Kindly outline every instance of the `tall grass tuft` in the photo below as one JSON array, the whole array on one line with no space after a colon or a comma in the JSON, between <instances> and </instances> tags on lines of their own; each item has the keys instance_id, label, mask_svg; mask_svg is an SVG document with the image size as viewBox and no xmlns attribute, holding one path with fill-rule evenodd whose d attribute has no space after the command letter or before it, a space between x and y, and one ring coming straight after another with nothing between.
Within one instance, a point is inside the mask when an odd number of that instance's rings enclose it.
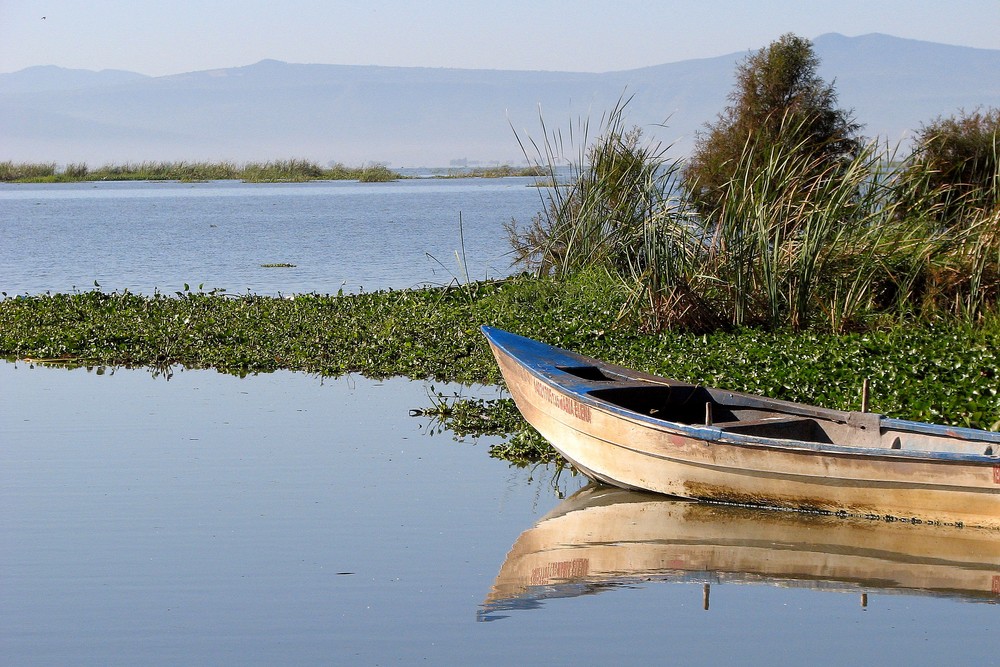
<instances>
[{"instance_id":1,"label":"tall grass tuft","mask_svg":"<svg viewBox=\"0 0 1000 667\"><path fill-rule=\"evenodd\" d=\"M730 312L729 323L735 326L757 325L805 327L814 321L817 310L825 309L839 328L851 319L848 314L864 301L877 260L875 256L883 229L879 219L883 208L884 189L881 153L871 144L846 168L824 167L799 146L772 145L766 153L768 159L751 170L749 161L762 150L749 141L736 171L741 181L728 183L721 204L697 221L704 235L695 258L700 274L714 277L707 294L722 312Z\"/></svg>"},{"instance_id":2,"label":"tall grass tuft","mask_svg":"<svg viewBox=\"0 0 1000 667\"><path fill-rule=\"evenodd\" d=\"M544 141L541 145L529 140L535 155L530 154L525 143L518 137L522 150L537 172L543 173L555 186L543 191L543 210L523 228L514 220L505 226L514 251L515 261L524 263L540 273L561 275L595 266L624 270L633 263L636 252L641 249L645 223L659 208L671 189L676 168L665 161L666 149L659 144L645 140L640 127L626 128L624 110L628 100L622 99L602 121L600 136L589 145L589 121L582 121L566 135L559 131L548 134L542 121ZM569 177L567 182L564 165L569 165ZM566 156L577 150L575 157Z\"/></svg>"},{"instance_id":3,"label":"tall grass tuft","mask_svg":"<svg viewBox=\"0 0 1000 667\"><path fill-rule=\"evenodd\" d=\"M400 177L398 174L392 171L384 163L373 163L362 168L360 173L357 177L358 182L367 183L388 182L396 180Z\"/></svg>"},{"instance_id":4,"label":"tall grass tuft","mask_svg":"<svg viewBox=\"0 0 1000 667\"><path fill-rule=\"evenodd\" d=\"M237 177L247 182L300 182L322 178L323 170L318 164L306 160L291 159L271 161L262 163L253 162L245 164L239 171Z\"/></svg>"},{"instance_id":5,"label":"tall grass tuft","mask_svg":"<svg viewBox=\"0 0 1000 667\"><path fill-rule=\"evenodd\" d=\"M323 168L314 162L300 159L241 163L225 162L154 161L113 163L92 169L84 163L71 163L60 172L54 163L24 163L0 162L0 182L65 182L105 180L114 181L154 181L175 180L185 182L220 180L242 180L246 182L300 182L318 180L358 180L364 182L382 182L400 179L400 175L381 163L352 168L336 163L329 168Z\"/></svg>"},{"instance_id":6,"label":"tall grass tuft","mask_svg":"<svg viewBox=\"0 0 1000 667\"><path fill-rule=\"evenodd\" d=\"M954 209L955 198L927 179L915 179L911 170L901 169L896 150L874 143L863 146L851 162L826 166L795 145L768 144L761 138L749 138L716 207L697 209L687 197L696 187L680 187L681 162L668 159L662 146L643 141L640 130L624 130L624 100L603 121L601 133L592 144L586 144L587 123L576 125L586 145L571 164L569 183L551 190L543 212L522 229L514 222L506 226L516 260L544 274L564 275L599 266L618 278L629 295L629 311L648 330L671 328L701 331L750 326L800 330L817 326L837 332L866 328L886 317L956 317L974 321L996 307L1000 293L1000 211L996 177L987 183L992 192L961 192L971 203L962 207L961 223L941 224L940 208L946 203ZM566 154L562 133L546 133L543 145L531 144L556 176L556 165Z\"/></svg>"},{"instance_id":7,"label":"tall grass tuft","mask_svg":"<svg viewBox=\"0 0 1000 667\"><path fill-rule=\"evenodd\" d=\"M55 163L15 163L11 161L0 162L0 182L11 182L33 180L50 179L54 177L56 173L56 167Z\"/></svg>"},{"instance_id":8,"label":"tall grass tuft","mask_svg":"<svg viewBox=\"0 0 1000 667\"><path fill-rule=\"evenodd\" d=\"M67 171L63 173L67 180L154 181L175 180L191 182L196 181L235 179L238 167L234 163L222 162L217 163L174 161L145 161L136 163L107 164L94 170L85 169L85 165L76 165L74 172Z\"/></svg>"}]
</instances>

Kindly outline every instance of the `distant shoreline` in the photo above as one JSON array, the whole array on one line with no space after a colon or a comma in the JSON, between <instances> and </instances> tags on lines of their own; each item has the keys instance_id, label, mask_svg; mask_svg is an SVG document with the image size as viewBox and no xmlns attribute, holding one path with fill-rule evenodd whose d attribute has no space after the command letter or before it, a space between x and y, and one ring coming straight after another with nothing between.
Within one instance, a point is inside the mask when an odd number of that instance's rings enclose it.
<instances>
[{"instance_id":1,"label":"distant shoreline","mask_svg":"<svg viewBox=\"0 0 1000 667\"><path fill-rule=\"evenodd\" d=\"M57 183L111 181L165 181L198 182L217 180L237 180L250 183L329 181L387 182L412 178L381 163L373 163L358 167L349 167L336 162L325 168L309 160L290 159L264 162L237 163L224 161L216 162L156 161L112 163L93 169L84 163L72 163L60 168L55 162L0 162L0 183ZM430 170L429 178L476 178L543 177L547 175L543 168L535 166L519 167L505 164L487 167L454 167Z\"/></svg>"}]
</instances>

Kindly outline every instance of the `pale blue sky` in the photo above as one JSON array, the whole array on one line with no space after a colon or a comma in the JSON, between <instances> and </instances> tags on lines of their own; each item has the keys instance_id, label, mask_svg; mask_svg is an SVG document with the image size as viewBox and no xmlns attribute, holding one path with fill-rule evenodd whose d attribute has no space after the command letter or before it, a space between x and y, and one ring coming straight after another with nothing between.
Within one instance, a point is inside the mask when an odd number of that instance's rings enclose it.
<instances>
[{"instance_id":1,"label":"pale blue sky","mask_svg":"<svg viewBox=\"0 0 1000 667\"><path fill-rule=\"evenodd\" d=\"M915 39L1000 50L1000 0L768 0L761 2L721 0L648 1L640 0L502 0L347 1L177 0L0 0L0 73L40 64L87 69L124 69L155 75L246 65L267 58L303 63L584 71L593 72L620 70L757 49L788 31L811 39L831 31L853 36L874 32Z\"/></svg>"}]
</instances>

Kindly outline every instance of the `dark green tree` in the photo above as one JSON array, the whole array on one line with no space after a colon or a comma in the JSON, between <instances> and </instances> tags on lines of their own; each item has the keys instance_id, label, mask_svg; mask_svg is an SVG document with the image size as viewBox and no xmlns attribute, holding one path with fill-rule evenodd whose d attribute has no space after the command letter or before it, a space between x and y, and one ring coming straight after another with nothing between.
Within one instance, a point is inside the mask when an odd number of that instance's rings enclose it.
<instances>
[{"instance_id":1,"label":"dark green tree","mask_svg":"<svg viewBox=\"0 0 1000 667\"><path fill-rule=\"evenodd\" d=\"M1000 109L989 109L967 113L963 112L946 118L940 117L920 128L915 139L913 153L907 163L902 181L910 195L926 197L933 206L932 214L936 221L951 227L961 223L967 213L977 209L991 210L1000 205L1000 166L997 161L1000 150Z\"/></svg>"},{"instance_id":2,"label":"dark green tree","mask_svg":"<svg viewBox=\"0 0 1000 667\"><path fill-rule=\"evenodd\" d=\"M684 174L684 180L693 204L705 215L726 199L728 189L742 183L748 169L755 170L778 153L788 157L790 150L807 163L817 178L835 175L838 167L850 161L861 147L860 126L854 121L851 112L837 107L837 96L834 86L825 82L817 73L819 62L810 41L789 33L748 57L736 69L736 86L729 96L730 103L714 122L706 125L704 132L698 134L695 148Z\"/></svg>"}]
</instances>

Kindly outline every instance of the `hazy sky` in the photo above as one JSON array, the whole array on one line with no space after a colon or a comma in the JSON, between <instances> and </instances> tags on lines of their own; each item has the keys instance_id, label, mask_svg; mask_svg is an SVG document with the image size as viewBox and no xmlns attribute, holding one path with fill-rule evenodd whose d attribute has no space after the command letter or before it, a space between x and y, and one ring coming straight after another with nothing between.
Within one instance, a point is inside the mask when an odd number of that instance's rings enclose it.
<instances>
[{"instance_id":1,"label":"hazy sky","mask_svg":"<svg viewBox=\"0 0 1000 667\"><path fill-rule=\"evenodd\" d=\"M155 75L245 65L267 58L302 63L585 71L596 72L627 69L760 48L787 31L810 39L831 31L851 36L879 32L900 37L1000 50L1000 0L665 0L502 0L347 1L201 0L0 0L0 73L40 64L87 69L124 69Z\"/></svg>"}]
</instances>

